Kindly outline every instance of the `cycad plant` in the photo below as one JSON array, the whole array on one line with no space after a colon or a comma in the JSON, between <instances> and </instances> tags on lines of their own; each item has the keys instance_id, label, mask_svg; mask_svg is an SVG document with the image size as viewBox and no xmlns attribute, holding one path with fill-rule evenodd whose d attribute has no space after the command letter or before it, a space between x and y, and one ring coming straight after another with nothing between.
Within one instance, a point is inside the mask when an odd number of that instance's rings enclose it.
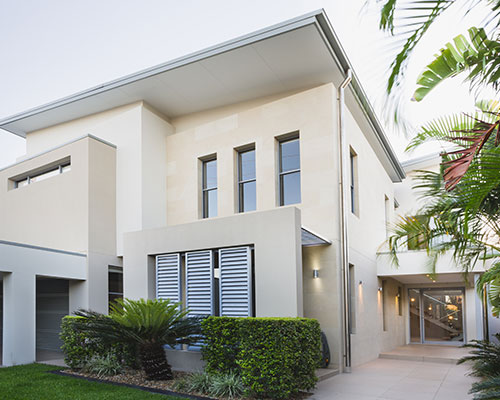
<instances>
[{"instance_id":1,"label":"cycad plant","mask_svg":"<svg viewBox=\"0 0 500 400\"><path fill-rule=\"evenodd\" d=\"M171 367L168 363L164 348L165 344L172 347L183 343L188 344L200 339L195 336L200 334L200 322L198 318L187 317L188 311L180 309L180 305L169 300L130 300L126 299L117 301L111 305L109 315L86 310L81 310L75 313L79 317L75 323L75 328L85 333L91 337L98 337L105 343L113 344L118 343L135 346L137 350L140 364L148 380L167 380L173 378Z\"/></svg>"}]
</instances>

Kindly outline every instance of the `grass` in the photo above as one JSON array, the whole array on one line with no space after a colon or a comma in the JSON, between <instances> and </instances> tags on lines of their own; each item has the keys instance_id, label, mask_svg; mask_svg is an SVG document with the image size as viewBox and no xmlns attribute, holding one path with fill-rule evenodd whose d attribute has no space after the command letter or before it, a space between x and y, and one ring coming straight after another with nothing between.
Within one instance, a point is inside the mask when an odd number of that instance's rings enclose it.
<instances>
[{"instance_id":1,"label":"grass","mask_svg":"<svg viewBox=\"0 0 500 400\"><path fill-rule=\"evenodd\" d=\"M92 382L81 379L56 375L47 372L60 368L41 364L31 364L4 368L0 368L0 398L12 400L111 400L119 399L124 400L179 400L179 397L167 396L145 392L141 390L102 383Z\"/></svg>"}]
</instances>

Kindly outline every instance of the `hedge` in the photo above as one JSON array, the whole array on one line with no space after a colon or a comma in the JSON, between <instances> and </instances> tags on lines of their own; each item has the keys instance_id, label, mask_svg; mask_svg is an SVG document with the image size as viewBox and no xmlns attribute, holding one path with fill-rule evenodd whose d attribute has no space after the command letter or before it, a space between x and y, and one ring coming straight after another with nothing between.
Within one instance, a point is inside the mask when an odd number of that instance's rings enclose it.
<instances>
[{"instance_id":1,"label":"hedge","mask_svg":"<svg viewBox=\"0 0 500 400\"><path fill-rule=\"evenodd\" d=\"M73 322L80 317L72 316L67 316L62 319L60 337L63 343L61 347L64 354L64 361L72 370L77 370L84 368L89 361L95 356L105 357L111 354L117 358L121 363L132 368L137 368L138 364L135 349L130 348L120 345L106 346L98 338L90 338L85 334L75 329Z\"/></svg>"},{"instance_id":2,"label":"hedge","mask_svg":"<svg viewBox=\"0 0 500 400\"><path fill-rule=\"evenodd\" d=\"M204 336L204 343L202 349L203 358L206 363L206 370L210 373L227 373L232 370L239 372L243 382L250 390L250 395L260 398L286 398L302 390L309 390L315 387L317 380L315 372L320 360L321 333L319 324L316 320L303 318L251 318L209 317L202 322L202 328Z\"/></svg>"}]
</instances>

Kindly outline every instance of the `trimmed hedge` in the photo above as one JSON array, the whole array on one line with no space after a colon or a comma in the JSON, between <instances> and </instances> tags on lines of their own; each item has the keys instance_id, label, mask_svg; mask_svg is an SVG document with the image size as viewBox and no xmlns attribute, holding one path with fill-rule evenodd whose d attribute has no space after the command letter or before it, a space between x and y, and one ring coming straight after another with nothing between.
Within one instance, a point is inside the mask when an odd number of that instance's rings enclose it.
<instances>
[{"instance_id":1,"label":"trimmed hedge","mask_svg":"<svg viewBox=\"0 0 500 400\"><path fill-rule=\"evenodd\" d=\"M206 370L211 373L228 373L232 371L238 371L241 375L242 381L250 390L250 395L260 398L286 398L302 390L309 390L315 387L317 380L315 372L320 360L321 333L319 324L315 319L297 318L249 318L209 317L202 322L202 328L205 339L202 349L203 358L206 362Z\"/></svg>"},{"instance_id":2,"label":"trimmed hedge","mask_svg":"<svg viewBox=\"0 0 500 400\"><path fill-rule=\"evenodd\" d=\"M120 363L129 367L136 369L138 368L138 363L135 349L121 345L106 346L100 340L91 338L85 334L75 329L73 322L80 317L74 316L67 316L62 319L60 337L63 343L61 347L64 354L64 362L73 370L78 370L86 367L89 362L94 358L105 358L111 356L115 357Z\"/></svg>"}]
</instances>

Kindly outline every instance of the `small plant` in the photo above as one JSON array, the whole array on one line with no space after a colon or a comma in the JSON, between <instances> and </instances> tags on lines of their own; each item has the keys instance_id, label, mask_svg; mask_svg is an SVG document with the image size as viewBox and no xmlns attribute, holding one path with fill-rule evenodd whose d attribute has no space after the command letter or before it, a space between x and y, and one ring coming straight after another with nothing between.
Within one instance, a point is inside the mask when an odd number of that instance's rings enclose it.
<instances>
[{"instance_id":1,"label":"small plant","mask_svg":"<svg viewBox=\"0 0 500 400\"><path fill-rule=\"evenodd\" d=\"M209 394L218 397L222 397L231 399L235 398L242 397L245 392L245 386L244 386L240 376L234 370L226 374L215 375L212 380L212 382L209 390Z\"/></svg>"},{"instance_id":2,"label":"small plant","mask_svg":"<svg viewBox=\"0 0 500 400\"><path fill-rule=\"evenodd\" d=\"M85 365L83 369L86 372L96 374L99 378L107 376L113 376L118 374L122 372L122 366L114 354L108 353L107 355L103 356L96 355L89 359Z\"/></svg>"},{"instance_id":3,"label":"small plant","mask_svg":"<svg viewBox=\"0 0 500 400\"><path fill-rule=\"evenodd\" d=\"M473 340L472 343L462 346L471 349L470 355L461 358L458 363L460 364L466 362L472 362L473 375L481 377L489 377L498 375L500 372L500 344L482 340L481 341ZM500 333L496 333L495 337L500 341Z\"/></svg>"},{"instance_id":4,"label":"small plant","mask_svg":"<svg viewBox=\"0 0 500 400\"><path fill-rule=\"evenodd\" d=\"M211 375L206 372L193 373L193 374L188 377L186 388L187 386L187 391L191 393L194 392L206 394L209 394L213 379L213 375Z\"/></svg>"}]
</instances>

